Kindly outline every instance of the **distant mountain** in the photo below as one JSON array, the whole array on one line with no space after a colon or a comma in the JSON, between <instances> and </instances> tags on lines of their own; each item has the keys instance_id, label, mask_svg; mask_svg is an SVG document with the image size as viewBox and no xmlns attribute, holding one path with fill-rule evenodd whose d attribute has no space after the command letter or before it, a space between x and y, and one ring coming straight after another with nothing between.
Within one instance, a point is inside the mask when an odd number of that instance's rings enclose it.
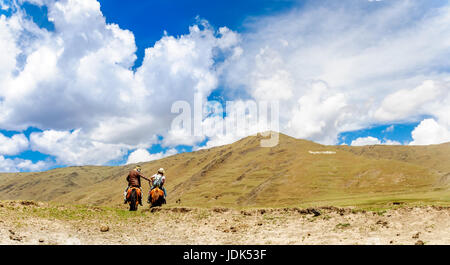
<instances>
[{"instance_id":1,"label":"distant mountain","mask_svg":"<svg viewBox=\"0 0 450 265\"><path fill-rule=\"evenodd\" d=\"M234 207L284 207L318 205L370 205L400 201L420 203L450 204L450 143L426 146L384 146L380 145L359 147L345 146L326 146L280 134L280 141L277 146L270 148L260 147L261 135L246 137L232 144L194 152L178 154L155 161L141 163L144 175L151 176L160 167L166 168L168 197L168 204L203 207L215 206ZM122 194L126 185L126 175L135 165L113 167L89 166L61 168L37 173L0 173L0 200L27 199L80 204L119 205L122 201ZM143 181L144 192L148 193L149 185Z\"/></svg>"}]
</instances>

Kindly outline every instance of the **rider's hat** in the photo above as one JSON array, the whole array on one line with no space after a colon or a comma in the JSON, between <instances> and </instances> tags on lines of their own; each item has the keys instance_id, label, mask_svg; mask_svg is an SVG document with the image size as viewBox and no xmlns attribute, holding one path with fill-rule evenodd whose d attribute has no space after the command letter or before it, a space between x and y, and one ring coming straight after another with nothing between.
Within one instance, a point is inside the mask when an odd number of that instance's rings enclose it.
<instances>
[{"instance_id":1,"label":"rider's hat","mask_svg":"<svg viewBox=\"0 0 450 265\"><path fill-rule=\"evenodd\" d=\"M141 172L141 168L138 164L135 168L136 171Z\"/></svg>"},{"instance_id":2,"label":"rider's hat","mask_svg":"<svg viewBox=\"0 0 450 265\"><path fill-rule=\"evenodd\" d=\"M162 168L161 167L158 171L158 173L164 174L164 169Z\"/></svg>"}]
</instances>

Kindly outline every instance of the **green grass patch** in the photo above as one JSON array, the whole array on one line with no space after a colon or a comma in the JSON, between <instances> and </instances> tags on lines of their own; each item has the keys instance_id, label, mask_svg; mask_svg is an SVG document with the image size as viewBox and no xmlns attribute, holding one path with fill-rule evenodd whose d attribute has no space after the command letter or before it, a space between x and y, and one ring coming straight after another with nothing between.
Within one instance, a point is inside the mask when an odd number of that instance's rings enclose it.
<instances>
[{"instance_id":1,"label":"green grass patch","mask_svg":"<svg viewBox=\"0 0 450 265\"><path fill-rule=\"evenodd\" d=\"M340 223L336 225L336 228L341 229L350 227L350 223Z\"/></svg>"}]
</instances>

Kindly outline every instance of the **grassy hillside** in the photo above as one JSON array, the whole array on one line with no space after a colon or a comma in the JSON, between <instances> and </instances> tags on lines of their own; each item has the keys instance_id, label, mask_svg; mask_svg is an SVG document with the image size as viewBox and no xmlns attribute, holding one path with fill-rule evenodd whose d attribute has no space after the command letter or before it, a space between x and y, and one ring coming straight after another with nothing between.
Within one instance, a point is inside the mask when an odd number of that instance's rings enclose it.
<instances>
[{"instance_id":1,"label":"grassy hillside","mask_svg":"<svg viewBox=\"0 0 450 265\"><path fill-rule=\"evenodd\" d=\"M361 155L370 158L381 159L379 158L389 159L411 163L434 169L443 173L447 173L450 172L450 149L450 142L438 145L416 146L397 146L383 145L361 146L340 146L341 150L349 151L357 155Z\"/></svg>"},{"instance_id":2,"label":"grassy hillside","mask_svg":"<svg viewBox=\"0 0 450 265\"><path fill-rule=\"evenodd\" d=\"M222 146L190 153L184 153L142 164L144 175L151 175L160 167L165 167L167 175L168 204L199 207L221 206L230 207L284 207L318 205L372 205L396 201L406 201L416 203L450 204L450 187L449 183L450 165L450 144L427 146L370 146L362 147L326 146L303 140L296 139L280 134L280 143L274 148L263 148L259 146L261 136L248 137L229 145ZM113 205L120 204L123 190L126 185L125 177L133 165L114 167L70 167L35 173L0 174L0 200L28 199L82 204ZM148 192L148 184L144 184L144 191ZM322 151L332 151L329 153L314 153Z\"/></svg>"}]
</instances>

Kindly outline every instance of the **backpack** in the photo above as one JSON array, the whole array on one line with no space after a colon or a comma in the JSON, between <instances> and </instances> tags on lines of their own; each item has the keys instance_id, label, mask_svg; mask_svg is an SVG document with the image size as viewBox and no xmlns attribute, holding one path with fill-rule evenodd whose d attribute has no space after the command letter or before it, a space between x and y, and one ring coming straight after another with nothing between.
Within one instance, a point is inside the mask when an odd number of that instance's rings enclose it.
<instances>
[{"instance_id":1,"label":"backpack","mask_svg":"<svg viewBox=\"0 0 450 265\"><path fill-rule=\"evenodd\" d=\"M161 187L162 183L162 178L164 177L158 174L157 173L154 177L153 184L153 186L160 187Z\"/></svg>"}]
</instances>

